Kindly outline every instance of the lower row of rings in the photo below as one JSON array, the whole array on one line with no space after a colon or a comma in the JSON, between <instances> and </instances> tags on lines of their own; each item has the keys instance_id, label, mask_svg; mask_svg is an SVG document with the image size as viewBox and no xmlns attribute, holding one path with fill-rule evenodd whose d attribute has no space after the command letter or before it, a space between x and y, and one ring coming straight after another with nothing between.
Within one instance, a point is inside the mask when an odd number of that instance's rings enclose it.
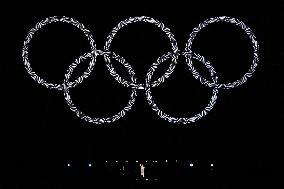
<instances>
[{"instance_id":1,"label":"lower row of rings","mask_svg":"<svg viewBox=\"0 0 284 189\"><path fill-rule=\"evenodd\" d=\"M183 53L187 60L190 57L202 62L209 71L212 78L213 84L214 82L213 92L209 102L205 108L199 113L191 117L179 118L173 117L161 111L155 103L152 97L151 92L151 87L156 84L151 82L152 76L159 65L166 60L173 57L173 53L168 53L158 58L158 59L151 67L148 71L145 83L145 85L137 84L136 83L135 73L130 64L126 62L124 58L114 53L111 53L112 58L113 58L125 67L127 71L130 76L131 82L125 81L123 83L119 80L117 81L125 86L131 87L132 92L131 93L130 98L127 104L121 111L114 115L110 117L102 118L97 118L91 117L87 115L78 109L74 104L71 98L69 90L77 83L73 82L69 82L70 78L75 68L85 59L93 57L93 54L100 55L105 54L100 51L97 53L87 53L79 57L75 62L70 65L65 78L63 86L64 96L67 103L70 109L80 118L88 122L96 124L110 123L116 121L121 118L131 109L135 102L136 93L137 89L145 89L147 101L153 111L157 113L159 117L173 123L188 124L196 121L208 114L208 112L212 110L215 104L217 99L218 89L218 78L214 69L209 62L205 60L202 56L195 54ZM111 67L111 64L107 63L107 66L111 74L116 78L115 73ZM167 74L171 74L169 71ZM78 82L83 82L79 80ZM88 77L87 75L84 77Z\"/></svg>"}]
</instances>

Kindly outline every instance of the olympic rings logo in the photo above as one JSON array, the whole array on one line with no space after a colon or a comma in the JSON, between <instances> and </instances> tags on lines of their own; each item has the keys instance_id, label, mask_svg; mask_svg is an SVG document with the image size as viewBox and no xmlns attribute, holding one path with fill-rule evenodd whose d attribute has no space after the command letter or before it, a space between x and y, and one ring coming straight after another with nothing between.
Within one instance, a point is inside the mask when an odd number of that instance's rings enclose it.
<instances>
[{"instance_id":1,"label":"olympic rings logo","mask_svg":"<svg viewBox=\"0 0 284 189\"><path fill-rule=\"evenodd\" d=\"M235 18L226 17L226 16L210 18L199 24L192 32L187 43L184 51L179 50L174 36L168 28L164 24L157 20L146 16L136 17L131 17L119 23L110 33L107 39L103 50L98 50L93 37L88 29L81 23L73 18L65 17L60 17L54 16L41 21L33 28L29 32L24 42L22 53L23 62L28 73L35 81L46 88L59 90L63 91L65 99L71 110L80 118L88 122L96 124L101 124L114 122L125 116L128 111L130 111L135 102L137 94L136 90L144 90L146 95L147 101L152 109L158 116L167 121L172 123L187 124L195 122L208 114L213 108L217 100L218 91L235 88L245 83L252 76L255 71L259 61L258 52L259 48L258 43L254 34L250 28L246 26L243 22ZM91 48L90 52L83 54L70 65L65 76L64 82L60 84L49 83L36 74L31 67L28 56L29 45L35 33L48 24L56 22L61 22L70 24L80 29L87 38L90 44ZM251 40L253 48L253 59L252 64L247 72L239 79L231 83L219 83L217 74L212 64L203 57L192 50L192 44L197 34L211 23L224 22L233 24L244 30ZM73 102L70 93L70 89L75 87L81 83L90 75L94 68L97 56L103 56L109 73L114 77L117 82L124 86L131 88L132 91L129 100L124 108L116 114L110 117L101 118L91 117L87 115L78 109ZM144 83L136 83L135 73L130 64L122 57L114 52L109 51L111 44L115 36L119 30L128 25L137 22L143 22L153 24L162 30L168 36L171 46L172 52L167 52L156 60L149 69ZM156 87L163 83L173 72L181 55L185 57L188 68L192 75L204 85L212 89L212 95L207 105L202 111L191 117L173 117L160 110L154 101L151 94L151 88ZM89 65L83 74L74 81L69 81L74 70L81 62L87 58L91 58ZM152 81L152 77L157 67L167 59L171 59L171 63L165 74L155 81ZM192 62L193 58L199 61L209 70L212 81L205 79L194 67ZM125 67L131 79L128 81L120 76L116 71L113 66L111 59L115 59Z\"/></svg>"}]
</instances>

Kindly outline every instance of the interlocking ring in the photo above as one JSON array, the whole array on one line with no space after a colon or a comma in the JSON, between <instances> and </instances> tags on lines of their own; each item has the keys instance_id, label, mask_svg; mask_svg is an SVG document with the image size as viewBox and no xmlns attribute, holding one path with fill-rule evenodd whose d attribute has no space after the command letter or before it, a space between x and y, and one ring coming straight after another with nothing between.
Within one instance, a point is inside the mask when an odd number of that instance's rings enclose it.
<instances>
[{"instance_id":1,"label":"interlocking ring","mask_svg":"<svg viewBox=\"0 0 284 189\"><path fill-rule=\"evenodd\" d=\"M209 87L212 87L212 85L216 85L218 83L211 83L199 74L199 73L194 67L192 63L192 57L197 56L197 54L192 52L191 48L194 40L196 36L202 29L206 27L210 24L220 22L225 22L233 24L240 27L240 28L244 30L251 40L253 46L254 52L253 51L254 58L251 66L247 73L243 74L245 75L241 77L241 79L235 81L235 82L224 84L218 84L218 88L227 89L231 89L239 86L245 83L249 77L251 77L255 71L257 64L259 60L258 55L258 49L259 47L254 34L250 28L246 26L243 22L235 18L225 17L227 16L224 16L220 17L216 17L208 19L203 22L193 29L193 31L190 35L190 37L187 44L186 45L185 51L189 54L193 53L195 55L193 56L186 56L186 60L189 68L195 78L197 79L203 84Z\"/></svg>"},{"instance_id":2,"label":"interlocking ring","mask_svg":"<svg viewBox=\"0 0 284 189\"><path fill-rule=\"evenodd\" d=\"M159 65L163 62L169 58L173 56L170 52L166 55L161 56L163 57L158 58L157 62L152 65L147 74L146 81L146 97L149 105L151 106L152 110L156 112L161 118L173 123L180 123L185 124L192 123L200 119L206 115L208 114L208 112L212 110L217 100L218 88L213 88L213 92L210 100L207 106L201 112L197 114L192 117L180 118L173 117L167 114L160 110L153 100L151 94L151 84L150 86L152 75L153 77L154 72ZM218 84L218 78L214 69L208 61L205 61L203 57L199 56L194 56L193 58L198 60L204 64L209 71L212 78L214 84Z\"/></svg>"},{"instance_id":3,"label":"interlocking ring","mask_svg":"<svg viewBox=\"0 0 284 189\"><path fill-rule=\"evenodd\" d=\"M72 18L64 17L60 18L56 16L52 17L50 17L43 20L36 24L36 26L30 30L24 42L24 44L22 52L23 61L26 69L30 76L38 83L48 88L60 90L63 90L63 84L56 84L50 83L46 81L40 77L33 71L29 61L28 54L28 52L29 44L33 37L35 33L45 26L49 24L59 22L68 23L73 25L81 30L85 35L89 41L91 48L91 52L96 52L96 47L94 39L90 32L83 24L76 20ZM75 86L83 82L84 78L86 78L89 76L93 69L95 64L96 58L97 53L93 53L91 57L91 60L89 65L87 69L83 74L82 76L81 76L73 82L70 83L70 85Z\"/></svg>"},{"instance_id":4,"label":"interlocking ring","mask_svg":"<svg viewBox=\"0 0 284 189\"><path fill-rule=\"evenodd\" d=\"M88 57L92 56L91 53L87 53L87 54L82 56L72 64L70 66L65 76L64 85L65 86L64 91L65 100L72 111L76 113L77 116L86 121L92 123L99 124L106 123L110 123L115 121L121 118L131 109L134 104L136 95L136 89L132 87L132 92L130 98L130 99L127 104L121 111L114 115L110 117L104 118L93 118L89 116L77 109L77 107L73 104L69 91L70 86L69 85L69 80L73 71L80 63L80 62ZM113 53L112 59L113 58L122 64L127 70L131 78L131 80L134 84L136 82L135 75L135 73L129 64L121 57L120 56Z\"/></svg>"},{"instance_id":5,"label":"interlocking ring","mask_svg":"<svg viewBox=\"0 0 284 189\"><path fill-rule=\"evenodd\" d=\"M224 16L207 19L196 27L191 34L184 51L180 52L173 34L171 32L164 24L152 18L144 16L138 17L131 17L119 23L111 32L107 38L104 48L104 51L98 50L96 48L93 37L88 29L85 28L84 25L72 18L64 17L60 18L55 16L46 19L40 22L32 29L30 31L24 43L22 54L24 64L28 73L35 81L44 86L51 89L63 90L64 96L68 106L77 116L86 121L95 124L112 123L125 116L128 111L130 111L135 102L135 99L137 95L137 90L145 90L147 101L153 111L157 113L157 115L168 122L180 124L187 124L198 121L209 113L213 108L216 103L218 93L220 89L231 89L239 86L245 83L250 76L251 78L255 71L259 61L258 54L259 47L256 38L251 29L242 22L237 19ZM89 41L91 46L91 51L82 55L69 66L63 84L52 84L42 79L32 71L28 57L28 46L35 32L48 24L53 23L54 22L62 22L71 24L82 30ZM247 73L238 80L231 83L221 84L218 81L218 77L214 68L204 57L192 51L191 46L198 32L210 24L217 22L226 22L231 23L240 27L244 30L251 40L253 46L254 52L253 51L254 58L251 66ZM89 76L93 70L97 56L103 56L108 70L118 83L122 84L123 86L130 87L132 91L127 105L119 112L111 117L101 118L97 118L91 117L80 111L74 104L70 95L70 88L72 88L83 82L83 80ZM156 62L152 64L146 76L145 83L140 84L136 82L135 73L130 64L122 57L114 52L110 51L110 47L113 40L118 31L127 25L137 22L142 22L154 24L158 27L166 34L169 39L171 44L172 52L168 52L158 58ZM169 115L158 108L151 95L151 88L159 86L162 83L172 74L178 61L180 55L185 56L187 65L194 77L204 85L212 89L212 95L206 107L200 112L192 116L178 118ZM74 70L81 62L87 58L91 58L90 63L85 73L73 82L69 81ZM157 67L167 59L172 59L171 63L164 75L157 80L152 82L152 77ZM199 61L209 70L212 81L209 81L200 75L194 67L192 63L192 59L195 59ZM130 77L130 81L127 81L118 74L111 63L111 59L114 59L123 65L127 70Z\"/></svg>"},{"instance_id":6,"label":"interlocking ring","mask_svg":"<svg viewBox=\"0 0 284 189\"><path fill-rule=\"evenodd\" d=\"M110 46L117 32L127 25L138 22L143 22L153 24L158 27L166 34L170 41L171 47L174 54L174 56L172 56L172 61L166 73L157 80L152 83L151 84L152 87L156 87L165 81L165 79L169 78L170 76L173 72L177 63L178 48L177 43L174 36L171 32L169 28L165 27L166 26L162 23L152 18L144 16L140 16L142 17L136 17L132 18L132 17L120 22L110 33L105 44L104 50L105 52L109 52L110 50ZM131 83L123 79L115 70L112 65L108 54L106 54L105 57L107 63L107 67L110 73L119 83L128 87L130 86L139 89L144 89L144 84L141 84Z\"/></svg>"}]
</instances>

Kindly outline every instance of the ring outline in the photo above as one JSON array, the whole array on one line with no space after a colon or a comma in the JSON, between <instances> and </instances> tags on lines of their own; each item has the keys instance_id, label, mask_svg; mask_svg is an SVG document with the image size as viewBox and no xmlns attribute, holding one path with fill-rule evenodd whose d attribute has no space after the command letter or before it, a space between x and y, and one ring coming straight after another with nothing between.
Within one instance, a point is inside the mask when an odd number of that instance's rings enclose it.
<instances>
[{"instance_id":1,"label":"ring outline","mask_svg":"<svg viewBox=\"0 0 284 189\"><path fill-rule=\"evenodd\" d=\"M186 44L185 52L189 53L189 54L193 53L193 56L186 56L186 61L189 68L195 78L200 81L200 83L209 87L212 87L213 83L210 83L206 78L202 77L198 71L194 68L191 58L197 55L197 54L192 52L191 48L194 40L196 36L202 29L206 27L210 24L220 22L224 22L233 24L239 27L246 32L246 33L249 37L252 43L253 47L254 50L253 55L254 56L252 64L247 72L239 79L233 82L231 82L224 84L218 84L218 88L225 89L231 89L239 86L243 84L247 81L248 78L252 77L252 76L255 71L258 64L259 58L258 54L259 48L258 43L254 34L252 30L241 21L235 18L231 18L226 16L218 16L220 17L216 17L210 18L201 23L195 28L193 30L187 43Z\"/></svg>"},{"instance_id":2,"label":"ring outline","mask_svg":"<svg viewBox=\"0 0 284 189\"><path fill-rule=\"evenodd\" d=\"M161 110L158 107L154 101L152 96L151 93L151 87L150 85L152 76L159 65L166 60L173 54L169 53L165 55L164 54L161 58L160 56L157 61L151 67L148 71L147 76L145 82L145 91L147 102L154 112L156 112L159 117L171 123L182 124L186 124L193 123L199 120L204 117L213 109L215 104L216 104L218 92L219 89L216 87L213 88L213 92L209 102L205 108L199 113L191 117L181 117L179 118L171 116L165 113ZM205 60L204 57L203 57L199 55L199 56L192 57L203 63L209 71L213 81L216 85L218 82L218 78L215 71L214 67L210 64L210 62ZM184 53L182 53L186 56L190 56Z\"/></svg>"},{"instance_id":3,"label":"ring outline","mask_svg":"<svg viewBox=\"0 0 284 189\"><path fill-rule=\"evenodd\" d=\"M34 80L39 84L47 88L52 89L63 90L63 84L56 84L50 83L43 79L39 76L33 71L29 61L28 54L29 44L33 37L33 35L43 27L48 25L48 24L60 22L67 23L73 25L81 30L85 35L89 41L89 43L91 47L91 52L95 52L96 52L96 45L93 37L91 33L83 24L76 20L75 19L63 16L64 17L53 16L55 17L49 17L37 23L34 28L31 29L28 34L24 42L24 45L22 51L22 56L25 67L28 73L32 78ZM91 60L89 65L86 71L78 78L73 82L71 82L72 86L74 87L81 83L84 79L85 78L89 77L89 76L92 71L96 61L96 58L97 54L93 53L93 56L91 56Z\"/></svg>"},{"instance_id":4,"label":"ring outline","mask_svg":"<svg viewBox=\"0 0 284 189\"><path fill-rule=\"evenodd\" d=\"M156 19L144 16L140 16L142 17L131 17L127 19L120 22L117 26L113 28L106 40L105 44L104 49L105 52L109 52L111 44L115 36L118 32L120 30L124 27L130 24L139 22L143 22L153 24L161 29L167 36L170 40L170 43L175 56L172 57L172 61L169 67L163 76L162 76L151 84L152 87L156 87L158 86L165 81L165 79L169 78L170 76L173 72L177 63L178 53L178 46L174 36L171 32L169 28L165 27L165 25ZM107 63L107 67L111 75L121 84L127 87L131 86L132 87L139 89L145 89L145 88L144 84L141 84L131 83L122 78L115 70L111 62L108 54L105 54L105 59Z\"/></svg>"},{"instance_id":5,"label":"ring outline","mask_svg":"<svg viewBox=\"0 0 284 189\"><path fill-rule=\"evenodd\" d=\"M69 80L74 70L81 62L83 60L90 56L92 56L91 53L85 53L87 54L80 56L77 60L76 58L75 62L70 65L68 70L66 74L65 75L63 92L64 90L64 96L65 100L71 111L73 111L77 116L78 117L86 121L87 122L97 124L101 124L114 122L125 116L128 111L130 111L135 102L135 98L137 95L136 89L132 87L132 91L130 96L130 100L128 101L126 106L120 111L114 115L112 116L101 118L97 118L91 117L87 115L78 109L74 104L71 98L71 96L69 92L70 84L69 85ZM114 53L112 53L112 58L113 58L122 64L127 70L130 75L131 81L134 83L136 83L135 73L132 68L131 65L126 62L124 58Z\"/></svg>"}]
</instances>

